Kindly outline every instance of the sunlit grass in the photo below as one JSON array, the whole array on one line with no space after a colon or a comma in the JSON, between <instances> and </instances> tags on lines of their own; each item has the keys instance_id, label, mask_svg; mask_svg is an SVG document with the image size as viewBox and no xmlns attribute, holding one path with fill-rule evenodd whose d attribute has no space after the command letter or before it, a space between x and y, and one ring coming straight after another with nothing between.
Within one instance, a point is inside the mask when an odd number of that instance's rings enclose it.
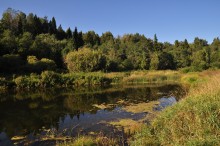
<instances>
[{"instance_id":1,"label":"sunlit grass","mask_svg":"<svg viewBox=\"0 0 220 146\"><path fill-rule=\"evenodd\" d=\"M57 142L56 146L116 146L118 145L116 140L112 138L108 138L104 136L100 135L96 137L86 136L80 136L74 139L67 141L61 142Z\"/></svg>"},{"instance_id":2,"label":"sunlit grass","mask_svg":"<svg viewBox=\"0 0 220 146\"><path fill-rule=\"evenodd\" d=\"M150 127L146 128L140 132L135 135L135 140L130 144L136 146L149 144L154 145L208 145L220 145L220 85L220 75L215 73L211 78L204 74L203 74L209 81L203 83L192 89L185 99L161 112L158 117L154 119Z\"/></svg>"},{"instance_id":3,"label":"sunlit grass","mask_svg":"<svg viewBox=\"0 0 220 146\"><path fill-rule=\"evenodd\" d=\"M25 89L31 89L40 88L42 89L54 87L75 87L73 88L86 87L103 86L113 84L121 84L125 85L132 84L155 83L182 83L186 84L199 83L203 82L207 74L215 74L220 71L204 71L200 73L199 72L189 73L184 73L180 71L174 71L170 70L158 71L141 70L139 71L122 72L106 73L102 72L76 73L70 73L62 74L51 71L45 71L40 75L34 74L19 76L7 81L3 78L0 78L0 90L6 90L9 88L17 88L18 90Z\"/></svg>"},{"instance_id":4,"label":"sunlit grass","mask_svg":"<svg viewBox=\"0 0 220 146\"><path fill-rule=\"evenodd\" d=\"M58 141L57 146L96 146L96 143L95 143L93 138L88 136L81 136L83 137L79 137L75 139L70 141L59 142Z\"/></svg>"}]
</instances>

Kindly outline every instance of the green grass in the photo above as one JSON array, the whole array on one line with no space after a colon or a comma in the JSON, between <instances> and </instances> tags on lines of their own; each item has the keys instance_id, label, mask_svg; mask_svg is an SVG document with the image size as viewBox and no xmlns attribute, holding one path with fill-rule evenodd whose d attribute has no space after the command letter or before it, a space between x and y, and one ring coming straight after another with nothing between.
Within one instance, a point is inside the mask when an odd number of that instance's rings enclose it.
<instances>
[{"instance_id":1,"label":"green grass","mask_svg":"<svg viewBox=\"0 0 220 146\"><path fill-rule=\"evenodd\" d=\"M78 137L72 140L68 141L61 142L57 142L56 146L116 146L118 145L116 140L114 139L108 138L104 136L97 136L96 138L89 136L82 136Z\"/></svg>"},{"instance_id":2,"label":"green grass","mask_svg":"<svg viewBox=\"0 0 220 146\"><path fill-rule=\"evenodd\" d=\"M168 108L159 114L159 116L155 118L149 127L143 127L143 130L135 135L131 145L139 146L146 145L205 145L220 145L220 83L220 75L213 75L210 80L205 83L198 85L191 90L187 97L178 103L173 106Z\"/></svg>"},{"instance_id":3,"label":"green grass","mask_svg":"<svg viewBox=\"0 0 220 146\"><path fill-rule=\"evenodd\" d=\"M88 137L87 135L87 137L83 136L84 137L80 137L72 141L67 142L63 142L56 145L58 146L96 146L96 144L93 139L92 137Z\"/></svg>"},{"instance_id":4,"label":"green grass","mask_svg":"<svg viewBox=\"0 0 220 146\"><path fill-rule=\"evenodd\" d=\"M181 76L180 72L176 71L167 70L165 71L150 71L144 70L146 71L137 71L125 72L111 73L107 73L106 76L107 77L112 79L112 83L127 84L131 84L148 83L156 83L173 82L177 82L180 80Z\"/></svg>"},{"instance_id":5,"label":"green grass","mask_svg":"<svg viewBox=\"0 0 220 146\"><path fill-rule=\"evenodd\" d=\"M18 75L13 75L13 77L6 77L9 79L3 78L5 77L0 77L0 92L3 90L7 90L12 88L23 89L42 89L54 87L82 87L103 86L111 84L122 84L126 85L131 84L155 83L159 84L164 83L180 83L194 85L198 84L205 81L208 73L214 74L220 71L208 71L189 73L183 73L180 71L173 71L169 70L163 71L151 71L144 70L140 71L123 72L105 73L101 72L79 73L65 73L67 74L52 72L54 71L45 71L40 74L21 75L17 76Z\"/></svg>"}]
</instances>

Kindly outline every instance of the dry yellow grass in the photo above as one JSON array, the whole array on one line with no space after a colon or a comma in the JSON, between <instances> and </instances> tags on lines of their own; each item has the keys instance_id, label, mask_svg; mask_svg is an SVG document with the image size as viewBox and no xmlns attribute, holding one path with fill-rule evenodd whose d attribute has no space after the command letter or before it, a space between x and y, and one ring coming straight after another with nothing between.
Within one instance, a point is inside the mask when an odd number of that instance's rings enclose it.
<instances>
[{"instance_id":1,"label":"dry yellow grass","mask_svg":"<svg viewBox=\"0 0 220 146\"><path fill-rule=\"evenodd\" d=\"M159 114L152 122L151 126L143 130L135 135L135 140L130 144L135 146L150 145L211 145L220 145L220 109L220 73L208 71L212 73L212 76L206 72L198 73L199 79L203 78L206 82L203 81L202 84L198 84L191 89L186 98L182 100L178 103L173 106L166 109Z\"/></svg>"}]
</instances>

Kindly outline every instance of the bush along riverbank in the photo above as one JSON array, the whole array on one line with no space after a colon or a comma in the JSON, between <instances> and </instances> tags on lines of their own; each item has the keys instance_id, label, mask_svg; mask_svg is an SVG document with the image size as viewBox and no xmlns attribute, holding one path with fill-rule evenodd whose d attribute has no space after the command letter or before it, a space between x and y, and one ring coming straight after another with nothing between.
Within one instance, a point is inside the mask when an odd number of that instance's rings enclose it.
<instances>
[{"instance_id":1,"label":"bush along riverbank","mask_svg":"<svg viewBox=\"0 0 220 146\"><path fill-rule=\"evenodd\" d=\"M28 76L20 76L12 80L12 81L17 89L24 89L39 88L58 87L68 87L72 86L76 87L83 86L89 86L98 85L102 86L105 85L109 85L111 82L111 80L105 77L103 73L85 73L65 74L61 74L51 71L45 71L40 74L41 75L32 74Z\"/></svg>"},{"instance_id":2,"label":"bush along riverbank","mask_svg":"<svg viewBox=\"0 0 220 146\"><path fill-rule=\"evenodd\" d=\"M146 126L142 127L142 131L135 134L133 141L129 144L136 146L151 145L220 145L220 110L220 74L212 74L210 80L193 88L186 97L178 103L166 109L159 114L152 122L150 126Z\"/></svg>"},{"instance_id":3,"label":"bush along riverbank","mask_svg":"<svg viewBox=\"0 0 220 146\"><path fill-rule=\"evenodd\" d=\"M182 73L179 71L172 71L168 70L166 71L139 71L125 72L105 73L101 72L81 73L57 73L53 71L45 71L40 74L19 75L15 75L4 77L0 77L0 90L15 89L43 89L53 87L79 87L86 86L84 87L91 86L104 86L112 84L132 84L155 83L161 83L174 82L187 84L198 83L206 79L202 73Z\"/></svg>"}]
</instances>

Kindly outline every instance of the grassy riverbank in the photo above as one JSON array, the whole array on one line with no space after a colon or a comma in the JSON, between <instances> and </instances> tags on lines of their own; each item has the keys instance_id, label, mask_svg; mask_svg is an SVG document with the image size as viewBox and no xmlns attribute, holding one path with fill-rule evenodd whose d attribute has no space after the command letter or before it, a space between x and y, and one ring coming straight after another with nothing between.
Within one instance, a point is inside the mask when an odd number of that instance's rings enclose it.
<instances>
[{"instance_id":1,"label":"grassy riverbank","mask_svg":"<svg viewBox=\"0 0 220 146\"><path fill-rule=\"evenodd\" d=\"M111 84L131 84L154 83L167 83L174 82L187 84L198 83L201 81L205 80L204 73L184 73L180 71L173 71L168 70L164 71L137 71L125 72L105 73L101 72L81 73L69 73L65 74L61 73L57 73L52 71L45 71L40 74L19 75L3 76L0 77L0 90L15 89L28 89L35 88L42 89L54 87L66 87L99 86L103 86Z\"/></svg>"},{"instance_id":2,"label":"grassy riverbank","mask_svg":"<svg viewBox=\"0 0 220 146\"><path fill-rule=\"evenodd\" d=\"M126 105L126 101L120 100L118 102L119 104L124 105L123 110L133 113L148 113L146 118L141 119L137 121L128 118L109 122L108 124L123 130L126 136L126 142L128 141L130 145L175 145L208 145L206 144L214 145L219 144L219 120L218 122L219 117L220 101L218 97L220 89L218 86L220 82L220 75L218 75L220 71L207 71L192 73L185 73L178 71L135 71L131 72L111 73L103 73L99 72L91 73L64 74L60 74L53 72L44 72L40 75L33 74L23 77L28 79L24 81L28 81L29 77L32 82L38 83L37 85L41 85L40 83L49 83L44 86L34 86L29 88L37 87L42 88L61 86L66 87L68 84L74 87L79 86L98 86L102 86L101 81L105 80L110 81L109 84L122 84L126 86L134 86L130 84L151 83L167 83L174 82L191 85L191 90L187 96L187 98L182 100L177 104L161 113L159 112L153 111L154 106L158 104L158 101L156 101L145 103L145 102L136 104L136 103ZM118 145L122 139L112 138L97 134L79 135L79 137L68 137L68 139L60 139L60 137L53 137L45 140L52 140L57 141L57 145L75 146L80 145ZM102 109L107 109L109 105L96 103L92 105L92 106ZM22 76L18 77L15 76L11 82L16 81L20 78L23 78ZM146 128L146 121L148 124L150 120L151 125ZM74 104L69 104L69 107L73 108ZM72 83L78 83L76 82L84 83L75 85ZM140 94L133 94L131 98ZM33 104L30 106L34 105L33 108L37 107ZM87 84L88 80L91 84ZM90 104L86 104L87 108ZM72 100L68 103L74 102ZM25 85L21 88L24 89ZM62 85L61 83L67 83ZM107 89L105 92L109 92Z\"/></svg>"},{"instance_id":3,"label":"grassy riverbank","mask_svg":"<svg viewBox=\"0 0 220 146\"><path fill-rule=\"evenodd\" d=\"M180 72L164 71L150 72L134 72L126 76L123 76L123 81L133 81L125 83L145 83L146 79L159 83L162 83L162 81L175 81L180 83L185 84L191 85L191 89L186 98L182 100L174 106L168 108L162 112L158 114L154 120L153 118L151 125L147 126L139 121L132 121L131 119L110 123L116 125L124 126L125 130L127 125L129 133L137 133L133 136L133 140L130 140L129 145L139 146L150 145L220 145L220 135L219 137L220 129L220 110L220 86L219 88L220 80L220 76L219 71L208 71L193 73L189 73L185 74ZM79 137L72 142L67 143L67 145L99 145L94 138ZM113 77L121 75L126 73L113 73L107 75ZM157 76L166 76L168 80L162 80ZM108 143L108 145L117 145L117 141L114 143ZM179 76L174 80L173 76ZM153 80L154 76L157 80Z\"/></svg>"},{"instance_id":4,"label":"grassy riverbank","mask_svg":"<svg viewBox=\"0 0 220 146\"><path fill-rule=\"evenodd\" d=\"M209 78L208 82L202 84L192 89L187 96L187 97L175 105L166 109L158 115L148 127L143 127L143 130L135 135L134 140L130 144L135 146L150 145L220 145L220 110L220 74L217 72L204 72L200 74Z\"/></svg>"}]
</instances>

